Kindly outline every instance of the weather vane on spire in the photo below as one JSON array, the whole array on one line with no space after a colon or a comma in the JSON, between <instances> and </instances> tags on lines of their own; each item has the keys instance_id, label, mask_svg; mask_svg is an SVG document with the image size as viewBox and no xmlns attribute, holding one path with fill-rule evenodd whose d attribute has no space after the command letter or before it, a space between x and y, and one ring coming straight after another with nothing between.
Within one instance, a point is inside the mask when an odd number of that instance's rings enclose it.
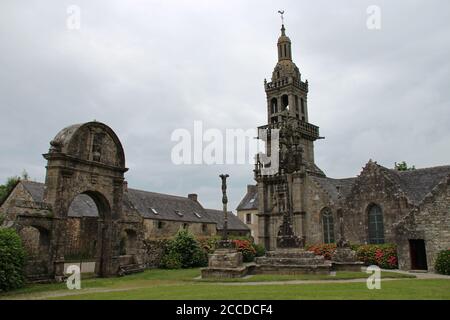
<instances>
[{"instance_id":1,"label":"weather vane on spire","mask_svg":"<svg viewBox=\"0 0 450 320\"><path fill-rule=\"evenodd\" d=\"M281 16L282 23L284 26L284 16L283 16L285 11L283 10L279 10L278 12Z\"/></svg>"}]
</instances>

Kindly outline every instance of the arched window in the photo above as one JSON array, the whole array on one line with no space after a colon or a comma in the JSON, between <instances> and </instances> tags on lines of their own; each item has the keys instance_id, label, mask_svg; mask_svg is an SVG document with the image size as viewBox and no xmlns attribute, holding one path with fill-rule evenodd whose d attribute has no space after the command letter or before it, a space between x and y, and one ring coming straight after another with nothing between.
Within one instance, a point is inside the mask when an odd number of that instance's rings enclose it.
<instances>
[{"instance_id":1,"label":"arched window","mask_svg":"<svg viewBox=\"0 0 450 320\"><path fill-rule=\"evenodd\" d=\"M271 101L271 111L272 115L273 113L277 113L278 111L277 98L272 98Z\"/></svg>"},{"instance_id":2,"label":"arched window","mask_svg":"<svg viewBox=\"0 0 450 320\"><path fill-rule=\"evenodd\" d=\"M322 219L323 230L324 238L324 243L333 243L335 242L334 235L334 222L332 213L330 209L331 208L324 208L321 213Z\"/></svg>"},{"instance_id":3,"label":"arched window","mask_svg":"<svg viewBox=\"0 0 450 320\"><path fill-rule=\"evenodd\" d=\"M288 95L284 95L281 97L282 111L283 111L288 107L289 103L289 99Z\"/></svg>"},{"instance_id":4,"label":"arched window","mask_svg":"<svg viewBox=\"0 0 450 320\"><path fill-rule=\"evenodd\" d=\"M368 214L368 219L369 241L370 244L380 244L384 243L384 234L383 215L380 206L374 204L369 207Z\"/></svg>"}]
</instances>

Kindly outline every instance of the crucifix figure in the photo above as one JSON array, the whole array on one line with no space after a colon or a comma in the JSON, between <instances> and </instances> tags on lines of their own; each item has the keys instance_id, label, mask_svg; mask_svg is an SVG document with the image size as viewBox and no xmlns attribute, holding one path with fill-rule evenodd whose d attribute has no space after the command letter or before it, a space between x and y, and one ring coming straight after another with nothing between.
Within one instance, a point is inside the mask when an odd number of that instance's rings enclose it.
<instances>
[{"instance_id":1,"label":"crucifix figure","mask_svg":"<svg viewBox=\"0 0 450 320\"><path fill-rule=\"evenodd\" d=\"M227 206L228 198L227 200L226 189L227 189L226 180L229 176L228 174L222 174L219 176L222 180L222 199L224 216L224 220L223 231L222 240L228 240L228 221Z\"/></svg>"},{"instance_id":2,"label":"crucifix figure","mask_svg":"<svg viewBox=\"0 0 450 320\"><path fill-rule=\"evenodd\" d=\"M283 17L284 13L284 10L279 10L278 13L280 14L282 22L282 25L284 25L284 15Z\"/></svg>"}]
</instances>

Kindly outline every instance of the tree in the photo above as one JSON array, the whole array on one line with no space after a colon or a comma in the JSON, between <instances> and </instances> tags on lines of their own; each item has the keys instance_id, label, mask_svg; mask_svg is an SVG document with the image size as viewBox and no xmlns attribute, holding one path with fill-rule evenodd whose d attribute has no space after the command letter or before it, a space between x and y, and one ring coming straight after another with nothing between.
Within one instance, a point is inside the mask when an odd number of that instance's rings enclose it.
<instances>
[{"instance_id":1,"label":"tree","mask_svg":"<svg viewBox=\"0 0 450 320\"><path fill-rule=\"evenodd\" d=\"M0 228L0 292L15 289L24 285L24 267L26 255L20 237L14 229Z\"/></svg>"},{"instance_id":2,"label":"tree","mask_svg":"<svg viewBox=\"0 0 450 320\"><path fill-rule=\"evenodd\" d=\"M20 177L14 176L16 177L9 177L4 185L0 185L0 205L5 200L8 195L20 180Z\"/></svg>"},{"instance_id":3,"label":"tree","mask_svg":"<svg viewBox=\"0 0 450 320\"><path fill-rule=\"evenodd\" d=\"M408 167L407 163L404 161L403 161L399 163L395 162L395 170L400 171L406 171L415 170L415 166L413 165L412 167Z\"/></svg>"},{"instance_id":4,"label":"tree","mask_svg":"<svg viewBox=\"0 0 450 320\"><path fill-rule=\"evenodd\" d=\"M20 180L28 180L29 176L26 170L23 170L21 177L17 176L9 177L4 185L0 185L0 206L6 199L6 198Z\"/></svg>"}]
</instances>

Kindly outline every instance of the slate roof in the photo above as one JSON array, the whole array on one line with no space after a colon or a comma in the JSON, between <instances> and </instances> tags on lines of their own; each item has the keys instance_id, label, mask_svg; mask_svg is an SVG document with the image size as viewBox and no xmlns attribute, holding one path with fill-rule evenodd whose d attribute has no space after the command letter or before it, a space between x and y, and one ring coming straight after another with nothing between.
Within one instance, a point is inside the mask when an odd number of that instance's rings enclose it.
<instances>
[{"instance_id":1,"label":"slate roof","mask_svg":"<svg viewBox=\"0 0 450 320\"><path fill-rule=\"evenodd\" d=\"M89 217L98 217L98 210L96 205L92 198L87 195L83 194L79 194L74 200L71 205L69 209L68 216L75 217L82 217L80 216Z\"/></svg>"},{"instance_id":2,"label":"slate roof","mask_svg":"<svg viewBox=\"0 0 450 320\"><path fill-rule=\"evenodd\" d=\"M207 211L198 202L185 197L171 195L144 191L129 188L124 194L124 202L123 200L124 211L136 211L146 218L161 220L167 220L189 222L212 223L216 223L216 219L211 218ZM92 198L84 194L80 194L74 199L69 210L69 216L98 216L98 211L95 203ZM43 202L44 187L43 183L28 181L20 181L29 193L35 202ZM153 213L152 207L157 213Z\"/></svg>"},{"instance_id":3,"label":"slate roof","mask_svg":"<svg viewBox=\"0 0 450 320\"><path fill-rule=\"evenodd\" d=\"M254 210L258 209L258 196L257 189L256 185L248 185L247 188L247 192L246 194L239 204L237 208L237 210Z\"/></svg>"},{"instance_id":4,"label":"slate roof","mask_svg":"<svg viewBox=\"0 0 450 320\"><path fill-rule=\"evenodd\" d=\"M380 165L377 165L380 169L383 172L394 181L405 194L411 202L417 205L424 199L426 195L432 191L437 185L447 177L450 176L450 166L441 166L404 171L400 171L386 168ZM335 179L324 177L319 177L311 176L311 178L322 186L327 192L333 200L337 200L337 191L336 186L341 185L341 192L342 196L346 196L350 191L353 184L357 178Z\"/></svg>"},{"instance_id":5,"label":"slate roof","mask_svg":"<svg viewBox=\"0 0 450 320\"><path fill-rule=\"evenodd\" d=\"M340 187L341 196L344 197L350 192L352 186L356 179L357 178L352 178L336 179L325 177L311 176L310 178L322 187L330 196L332 200L336 201L338 198L338 192L337 187Z\"/></svg>"},{"instance_id":6,"label":"slate roof","mask_svg":"<svg viewBox=\"0 0 450 320\"><path fill-rule=\"evenodd\" d=\"M450 166L438 166L434 167L404 171L400 171L393 169L388 169L394 179L401 189L414 204L419 204L425 197L429 193L442 181L447 177L450 176Z\"/></svg>"},{"instance_id":7,"label":"slate roof","mask_svg":"<svg viewBox=\"0 0 450 320\"><path fill-rule=\"evenodd\" d=\"M231 212L228 212L228 230L235 231L250 231L249 227L240 220L236 215ZM217 230L223 230L224 220L224 218L223 211L219 210L209 209L205 209L209 215L217 224Z\"/></svg>"},{"instance_id":8,"label":"slate roof","mask_svg":"<svg viewBox=\"0 0 450 320\"><path fill-rule=\"evenodd\" d=\"M127 189L129 191L124 194L132 208L138 211L145 218L161 220L166 220L192 222L215 223L215 221L210 217L202 206L198 202L185 197L164 194L132 189ZM155 210L157 214L154 213L153 209ZM177 214L178 211L181 214Z\"/></svg>"},{"instance_id":9,"label":"slate roof","mask_svg":"<svg viewBox=\"0 0 450 320\"><path fill-rule=\"evenodd\" d=\"M46 186L42 183L25 180L20 181L26 191L30 194L34 202L43 202L44 190L44 186Z\"/></svg>"}]
</instances>

